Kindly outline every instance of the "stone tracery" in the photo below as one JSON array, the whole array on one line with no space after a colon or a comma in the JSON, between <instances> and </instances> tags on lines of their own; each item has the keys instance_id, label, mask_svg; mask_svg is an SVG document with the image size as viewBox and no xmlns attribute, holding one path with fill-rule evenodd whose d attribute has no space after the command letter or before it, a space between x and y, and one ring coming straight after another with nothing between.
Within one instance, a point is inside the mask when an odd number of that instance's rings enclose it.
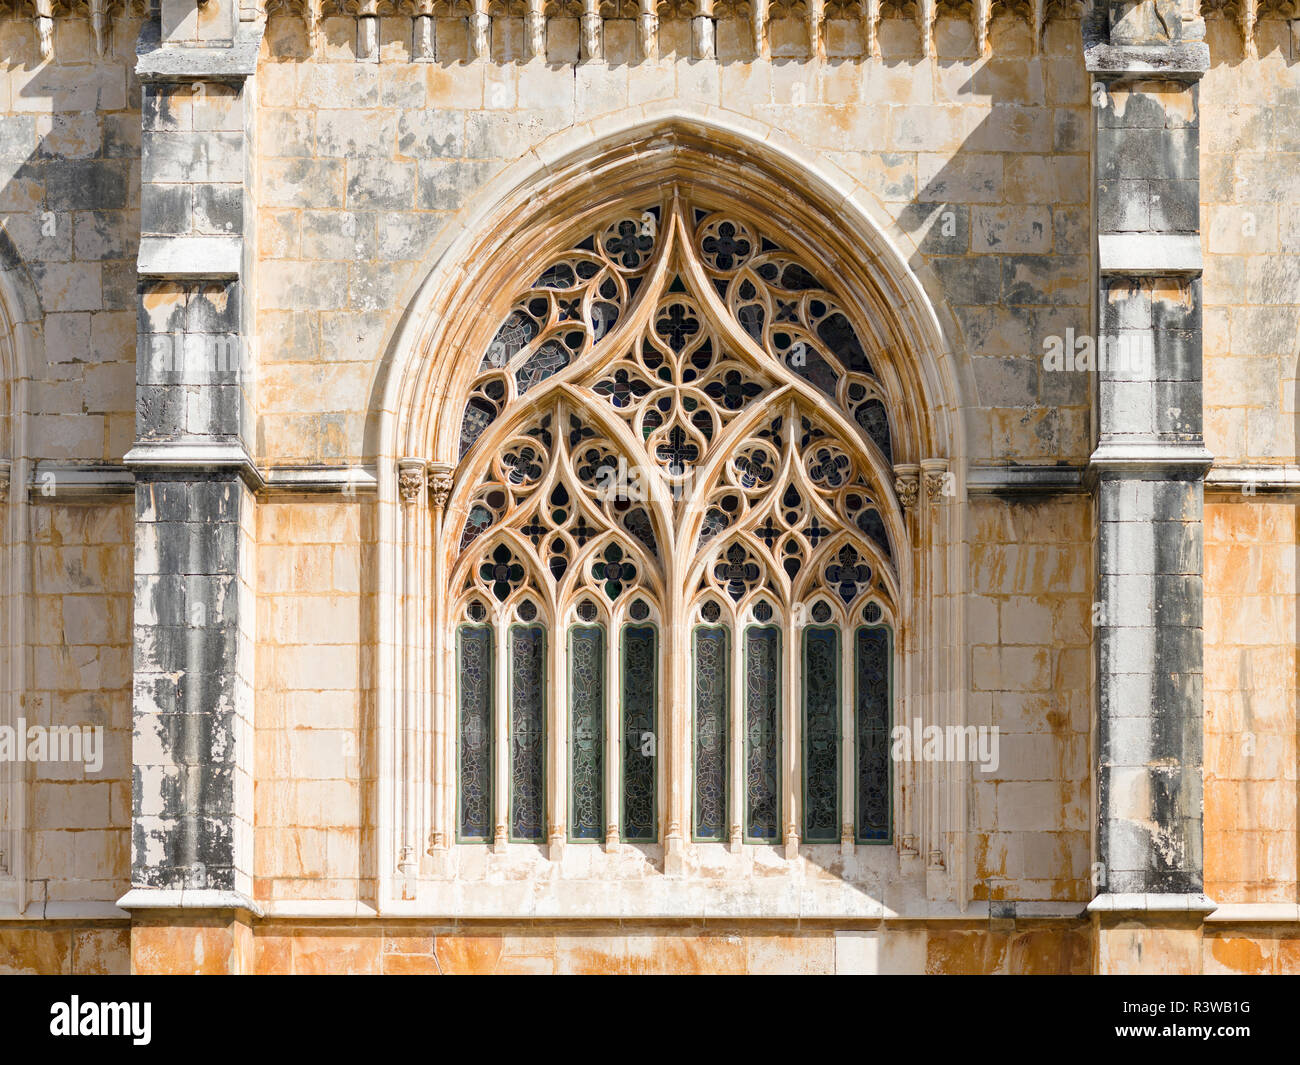
<instances>
[{"instance_id":1,"label":"stone tracery","mask_svg":"<svg viewBox=\"0 0 1300 1065\"><path fill-rule=\"evenodd\" d=\"M833 289L797 247L742 210L685 202L678 193L609 218L542 262L485 347L463 409L459 445L461 469L450 507L449 621L471 642L495 628L497 648L542 640L541 615L552 620L551 662L509 682L526 691L549 685L558 691L546 727L568 731L564 820L520 816L517 796L540 793L535 761L517 783L518 739L512 732L494 826L484 822L482 767L474 756L478 705L461 697L461 802L460 838L492 840L659 839L656 767L637 747L658 729L659 684L671 692L685 683L683 661L747 671L748 680L726 682L736 699L695 683L693 825L671 827L701 840L834 842L888 838L889 826L877 817L865 834L839 796L838 745L856 743L839 718L849 691L839 680L816 696L774 693L780 678L851 655L864 602L892 623L899 595L890 529L903 529L890 489L890 398L873 365L888 355L873 348ZM806 779L802 799L787 799L777 751L796 734L794 703L808 715L802 764L821 767ZM704 626L675 659L663 658L658 625L679 615ZM729 797L730 727L745 734L743 796ZM888 765L881 758L861 786L888 793Z\"/></svg>"}]
</instances>

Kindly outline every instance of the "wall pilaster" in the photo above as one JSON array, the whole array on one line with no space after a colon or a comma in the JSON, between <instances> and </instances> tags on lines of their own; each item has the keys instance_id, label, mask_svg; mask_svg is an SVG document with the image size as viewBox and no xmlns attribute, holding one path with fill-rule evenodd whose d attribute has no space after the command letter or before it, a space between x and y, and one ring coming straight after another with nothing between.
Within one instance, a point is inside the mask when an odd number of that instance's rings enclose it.
<instances>
[{"instance_id":1,"label":"wall pilaster","mask_svg":"<svg viewBox=\"0 0 1300 1065\"><path fill-rule=\"evenodd\" d=\"M257 912L252 900L253 802L254 495L261 481L250 455L254 373L248 281L254 215L250 179L255 64L261 24L241 20L235 0L163 0L160 20L146 23L136 52L143 95L141 238L139 253L136 440L125 460L136 476L132 890L119 904L144 914L144 927L175 922L180 912L209 911L203 918L234 930L233 916Z\"/></svg>"},{"instance_id":2,"label":"wall pilaster","mask_svg":"<svg viewBox=\"0 0 1300 1065\"><path fill-rule=\"evenodd\" d=\"M1101 5L1085 33L1086 59L1092 79L1096 253L1095 401L1097 445L1089 464L1097 496L1097 686L1095 883L1099 893L1092 903L1099 969L1121 972L1132 967L1131 951L1168 953L1171 965L1200 954L1177 947L1213 906L1202 894L1202 484L1211 459L1203 444L1198 80L1209 64L1201 23L1183 18L1177 5L1166 0Z\"/></svg>"}]
</instances>

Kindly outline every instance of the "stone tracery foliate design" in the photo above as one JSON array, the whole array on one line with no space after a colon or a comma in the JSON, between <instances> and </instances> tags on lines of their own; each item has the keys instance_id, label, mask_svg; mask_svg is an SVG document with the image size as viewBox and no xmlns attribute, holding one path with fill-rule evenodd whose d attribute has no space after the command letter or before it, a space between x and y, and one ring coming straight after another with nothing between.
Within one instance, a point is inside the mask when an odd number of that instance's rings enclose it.
<instances>
[{"instance_id":1,"label":"stone tracery foliate design","mask_svg":"<svg viewBox=\"0 0 1300 1065\"><path fill-rule=\"evenodd\" d=\"M725 638L754 674L747 681L744 813L738 826L702 783L693 833L698 839L790 841L799 835L779 794L778 701L772 670L779 670L782 641L796 647L798 626L839 626L837 654L849 653L849 634L868 601L895 604L902 518L888 489L895 449L889 391L875 369L887 362L814 260L766 223L741 210L687 202L679 194L604 218L542 261L505 311L465 387L458 443L460 467L447 509L449 621L472 639L486 626L497 625L498 643L546 624L571 671L601 631L599 654L627 667L640 652L647 674L663 649L626 643L627 626L700 619L688 654L723 653L708 633L753 623L761 634ZM594 785L569 795L569 838L618 838L617 813L601 809ZM577 686L569 694L571 787L578 786L590 735ZM647 768L637 802L634 838L654 838L654 781ZM538 810L517 830L511 808L510 838L554 839L565 827L541 824ZM726 749L709 748L706 728L698 758L717 772ZM467 839L489 835L486 812L472 809ZM476 702L461 700L461 723L473 726ZM477 756L470 727L462 765ZM827 829L837 842L844 824Z\"/></svg>"},{"instance_id":2,"label":"stone tracery foliate design","mask_svg":"<svg viewBox=\"0 0 1300 1065\"><path fill-rule=\"evenodd\" d=\"M893 451L888 400L862 336L840 301L799 254L742 214L674 203L652 204L606 221L568 249L549 258L505 316L483 355L463 414L459 444L462 460L471 459L482 435L518 400L548 386L562 397L531 425L499 439L465 512L461 549L502 522L524 530L543 570L574 562L596 529L626 537L649 557L663 561L672 550L705 551L722 532L746 531L780 580L792 581L797 560L810 560L836 529L852 529L891 557L876 474L888 470ZM573 508L550 542L532 519L559 505ZM880 464L876 473L837 438L847 432ZM570 501L537 500L559 487Z\"/></svg>"}]
</instances>

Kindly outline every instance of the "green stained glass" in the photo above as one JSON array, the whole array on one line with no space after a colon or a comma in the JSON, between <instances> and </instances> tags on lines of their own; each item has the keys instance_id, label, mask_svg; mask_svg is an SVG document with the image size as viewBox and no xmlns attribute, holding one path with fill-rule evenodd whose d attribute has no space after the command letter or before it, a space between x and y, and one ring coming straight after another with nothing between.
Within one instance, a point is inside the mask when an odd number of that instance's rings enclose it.
<instances>
[{"instance_id":1,"label":"green stained glass","mask_svg":"<svg viewBox=\"0 0 1300 1065\"><path fill-rule=\"evenodd\" d=\"M492 633L488 626L460 626L457 637L459 688L458 745L459 837L464 840L485 840L491 838L493 831L492 744L492 714L493 710Z\"/></svg>"},{"instance_id":2,"label":"green stained glass","mask_svg":"<svg viewBox=\"0 0 1300 1065\"><path fill-rule=\"evenodd\" d=\"M839 631L832 627L811 627L805 630L803 664L803 702L804 840L808 842L837 842L839 837L839 755L840 748Z\"/></svg>"},{"instance_id":3,"label":"green stained glass","mask_svg":"<svg viewBox=\"0 0 1300 1065\"><path fill-rule=\"evenodd\" d=\"M605 685L604 629L596 626L574 626L570 631L569 661L570 665L570 836L577 840L598 840L604 838L603 771L603 753Z\"/></svg>"},{"instance_id":4,"label":"green stained glass","mask_svg":"<svg viewBox=\"0 0 1300 1065\"><path fill-rule=\"evenodd\" d=\"M722 628L700 627L694 633L694 836L701 840L724 840L727 829L726 753L727 749L727 681L728 659L727 634Z\"/></svg>"},{"instance_id":5,"label":"green stained glass","mask_svg":"<svg viewBox=\"0 0 1300 1065\"><path fill-rule=\"evenodd\" d=\"M541 625L516 626L511 629L510 718L510 768L511 780L510 837L518 841L542 841L545 834L545 630Z\"/></svg>"},{"instance_id":6,"label":"green stained glass","mask_svg":"<svg viewBox=\"0 0 1300 1065\"><path fill-rule=\"evenodd\" d=\"M857 839L864 842L889 841L891 796L889 735L891 720L890 668L892 659L890 630L883 626L858 628L856 635L856 710L855 714L856 748L855 774Z\"/></svg>"},{"instance_id":7,"label":"green stained glass","mask_svg":"<svg viewBox=\"0 0 1300 1065\"><path fill-rule=\"evenodd\" d=\"M624 742L622 760L622 836L629 841L654 841L657 837L656 808L657 747L656 722L657 687L657 633L653 626L624 626L623 633L623 688L622 707Z\"/></svg>"},{"instance_id":8,"label":"green stained glass","mask_svg":"<svg viewBox=\"0 0 1300 1065\"><path fill-rule=\"evenodd\" d=\"M757 841L774 842L780 838L780 807L779 726L780 636L777 627L749 628L746 634L745 683L745 729L746 838Z\"/></svg>"}]
</instances>

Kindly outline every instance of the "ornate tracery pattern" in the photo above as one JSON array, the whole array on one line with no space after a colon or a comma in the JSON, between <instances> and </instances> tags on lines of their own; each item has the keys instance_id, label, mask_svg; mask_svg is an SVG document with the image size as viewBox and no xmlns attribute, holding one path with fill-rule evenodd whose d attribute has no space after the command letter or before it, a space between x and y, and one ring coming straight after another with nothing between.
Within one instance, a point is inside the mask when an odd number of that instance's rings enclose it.
<instances>
[{"instance_id":1,"label":"ornate tracery pattern","mask_svg":"<svg viewBox=\"0 0 1300 1065\"><path fill-rule=\"evenodd\" d=\"M897 594L894 558L902 524L889 487L894 453L889 394L876 369L886 360L806 253L743 212L686 202L676 196L610 215L539 265L529 286L513 299L477 363L459 425L460 468L447 533L455 538L448 599L453 622L460 627L460 838L658 841L662 837L659 746L673 691L685 699L691 754L688 834L698 840L776 842L789 835L816 843L889 838L888 695L888 652L858 637L864 603L892 617ZM491 696L509 701L507 746L469 743L492 714ZM467 668L506 649L508 686L476 681ZM548 791L543 748L553 730L564 765L562 794ZM504 796L480 769L480 749L506 760ZM788 777L781 751L798 751L796 778ZM852 754L850 782L842 782L844 751Z\"/></svg>"}]
</instances>

